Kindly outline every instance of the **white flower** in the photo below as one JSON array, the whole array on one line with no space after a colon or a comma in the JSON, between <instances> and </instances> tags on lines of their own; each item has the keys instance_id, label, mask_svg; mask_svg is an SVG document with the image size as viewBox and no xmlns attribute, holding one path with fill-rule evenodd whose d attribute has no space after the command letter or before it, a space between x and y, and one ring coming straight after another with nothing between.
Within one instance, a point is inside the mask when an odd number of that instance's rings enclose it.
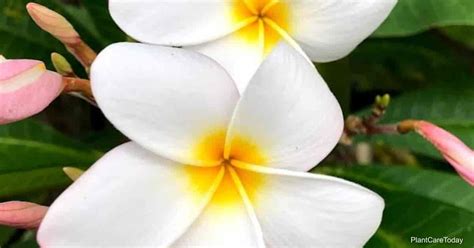
<instances>
[{"instance_id":1,"label":"white flower","mask_svg":"<svg viewBox=\"0 0 474 248\"><path fill-rule=\"evenodd\" d=\"M337 101L321 78L305 58L283 43L277 46L257 71L244 95L240 97L232 79L219 64L205 56L188 50L133 43L121 43L110 46L102 52L94 63L91 72L93 91L99 105L110 121L133 141L112 150L87 171L53 203L39 230L38 239L42 247L134 246L169 247L361 247L373 235L380 223L384 202L378 195L356 184L332 177L305 173L325 157L336 144L341 134L343 126L342 114Z\"/></svg>"},{"instance_id":2,"label":"white flower","mask_svg":"<svg viewBox=\"0 0 474 248\"><path fill-rule=\"evenodd\" d=\"M388 15L396 3L396 0L109 0L111 15L120 27L131 36L142 42L163 45L182 46L199 51L213 58L226 68L237 83L239 89L242 93L250 79L265 56L279 41L283 40L295 48L295 51L305 51L310 59L316 62L327 62L339 59L345 56L374 31Z\"/></svg>"}]
</instances>

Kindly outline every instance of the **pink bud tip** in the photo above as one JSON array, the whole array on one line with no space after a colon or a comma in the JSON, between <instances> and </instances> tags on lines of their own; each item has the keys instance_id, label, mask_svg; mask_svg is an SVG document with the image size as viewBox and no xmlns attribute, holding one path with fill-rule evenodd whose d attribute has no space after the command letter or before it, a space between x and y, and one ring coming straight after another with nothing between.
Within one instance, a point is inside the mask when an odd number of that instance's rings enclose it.
<instances>
[{"instance_id":1,"label":"pink bud tip","mask_svg":"<svg viewBox=\"0 0 474 248\"><path fill-rule=\"evenodd\" d=\"M448 162L452 165L462 178L463 178L474 187L474 151L465 145L462 141L452 134L441 128L431 123L424 121L416 121L416 131L433 144L441 153Z\"/></svg>"},{"instance_id":2,"label":"pink bud tip","mask_svg":"<svg viewBox=\"0 0 474 248\"><path fill-rule=\"evenodd\" d=\"M16 228L27 229L36 229L38 228L48 209L48 207L42 206L34 203L17 201L12 201L10 202L0 203L0 225L3 225Z\"/></svg>"},{"instance_id":3,"label":"pink bud tip","mask_svg":"<svg viewBox=\"0 0 474 248\"><path fill-rule=\"evenodd\" d=\"M74 28L63 16L58 13L39 4L35 3L28 3L26 7L28 12L31 17L40 28L49 33L59 40L65 44L74 44L80 42L80 38L79 35Z\"/></svg>"},{"instance_id":4,"label":"pink bud tip","mask_svg":"<svg viewBox=\"0 0 474 248\"><path fill-rule=\"evenodd\" d=\"M32 60L6 60L0 63L0 124L5 124L27 118L38 113L48 106L61 92L63 87L62 78L58 73L47 71L44 64L40 61Z\"/></svg>"}]
</instances>

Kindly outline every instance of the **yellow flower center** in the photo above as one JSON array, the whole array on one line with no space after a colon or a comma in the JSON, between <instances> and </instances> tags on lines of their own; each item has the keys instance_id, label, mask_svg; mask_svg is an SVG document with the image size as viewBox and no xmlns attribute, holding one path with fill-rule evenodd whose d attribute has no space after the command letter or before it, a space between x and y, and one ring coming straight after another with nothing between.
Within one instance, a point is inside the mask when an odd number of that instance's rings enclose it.
<instances>
[{"instance_id":1,"label":"yellow flower center","mask_svg":"<svg viewBox=\"0 0 474 248\"><path fill-rule=\"evenodd\" d=\"M289 9L286 4L278 0L235 0L234 6L232 10L232 17L233 21L239 23L242 27L237 33L240 38L252 44L258 44L261 48L264 54L268 54L281 39L282 38L287 38L290 27L289 22Z\"/></svg>"},{"instance_id":2,"label":"yellow flower center","mask_svg":"<svg viewBox=\"0 0 474 248\"><path fill-rule=\"evenodd\" d=\"M209 167L205 167L189 166L186 172L192 184L201 187L203 186L202 182L206 181L209 182L209 177L218 177L221 171L221 179L211 201L214 206L217 206L223 210L231 210L243 202L243 198L251 202L255 195L255 191L263 184L263 180L255 177L252 173L245 173L238 165L243 163L245 164L266 165L267 158L256 142L244 136L234 135L232 139L227 145L229 146L227 156L225 151L226 141L226 131L222 130L207 133L197 142L192 155L198 160L218 164L217 166ZM205 187L198 190L201 194L209 189ZM251 187L244 187L244 184L251 184Z\"/></svg>"}]
</instances>

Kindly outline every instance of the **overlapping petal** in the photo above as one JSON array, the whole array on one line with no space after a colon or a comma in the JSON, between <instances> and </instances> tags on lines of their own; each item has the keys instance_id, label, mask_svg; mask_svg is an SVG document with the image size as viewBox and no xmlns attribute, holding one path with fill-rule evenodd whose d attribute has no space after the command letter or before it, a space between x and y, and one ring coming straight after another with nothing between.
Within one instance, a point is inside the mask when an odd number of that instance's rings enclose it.
<instances>
[{"instance_id":1,"label":"overlapping petal","mask_svg":"<svg viewBox=\"0 0 474 248\"><path fill-rule=\"evenodd\" d=\"M151 151L170 159L186 164L209 166L220 164L221 156L211 157L204 157L195 151L196 143L209 133L226 129L239 96L238 92L232 80L225 70L214 61L203 55L190 51L179 49L132 43L119 43L111 46L101 52L92 67L91 73L92 87L96 100L108 119L121 131L130 138Z\"/></svg>"},{"instance_id":2,"label":"overlapping petal","mask_svg":"<svg viewBox=\"0 0 474 248\"><path fill-rule=\"evenodd\" d=\"M247 205L239 193L238 189L228 169L222 182L211 201L197 220L183 236L174 243L173 247L264 247L261 229L256 219L252 207Z\"/></svg>"},{"instance_id":3,"label":"overlapping petal","mask_svg":"<svg viewBox=\"0 0 474 248\"><path fill-rule=\"evenodd\" d=\"M39 229L38 240L42 247L85 247L92 246L97 247L138 246L167 247L186 230L199 215L210 199L222 179L224 173L223 168L202 168L186 166L164 159L145 150L135 143L127 143L109 152L83 175L56 200L50 208Z\"/></svg>"},{"instance_id":4,"label":"overlapping petal","mask_svg":"<svg viewBox=\"0 0 474 248\"><path fill-rule=\"evenodd\" d=\"M376 231L381 221L385 201L376 194L356 184L337 178L307 173L297 172L250 165L243 165L237 172L244 186L248 191L264 235L265 243L270 247L362 247Z\"/></svg>"},{"instance_id":5,"label":"overlapping petal","mask_svg":"<svg viewBox=\"0 0 474 248\"><path fill-rule=\"evenodd\" d=\"M251 42L242 37L242 35L237 32L228 35L222 38L199 45L187 47L189 49L194 50L212 58L225 68L232 77L236 84L240 92L244 92L251 78L258 68L264 57L264 51L258 42Z\"/></svg>"},{"instance_id":6,"label":"overlapping petal","mask_svg":"<svg viewBox=\"0 0 474 248\"><path fill-rule=\"evenodd\" d=\"M327 62L339 59L345 56L352 51L355 47L372 33L383 21L389 14L397 2L396 0L366 0L362 1L354 0L281 0L286 2L292 14L290 20L290 33L300 44L311 59L317 62Z\"/></svg>"},{"instance_id":7,"label":"overlapping petal","mask_svg":"<svg viewBox=\"0 0 474 248\"><path fill-rule=\"evenodd\" d=\"M40 112L46 108L61 92L63 88L62 77L58 74L47 70L43 62L34 60L0 60L0 124L5 124L27 118Z\"/></svg>"},{"instance_id":8,"label":"overlapping petal","mask_svg":"<svg viewBox=\"0 0 474 248\"><path fill-rule=\"evenodd\" d=\"M261 164L261 161L253 161L245 156L235 155L240 137L244 137L255 144L251 145L262 152L265 161L263 165L302 171L307 171L323 159L336 145L342 132L343 126L342 112L336 99L314 67L300 54L296 50L282 42L265 60L254 76L236 108L229 130L226 142L226 156L232 159L242 160L244 162Z\"/></svg>"},{"instance_id":9,"label":"overlapping petal","mask_svg":"<svg viewBox=\"0 0 474 248\"><path fill-rule=\"evenodd\" d=\"M235 0L174 0L170 1L156 0L109 0L109 9L113 18L120 27L132 37L143 42L165 45L181 46L186 45L192 45L210 41L224 36L240 28L245 20L239 20L234 16L233 9L235 4Z\"/></svg>"}]
</instances>

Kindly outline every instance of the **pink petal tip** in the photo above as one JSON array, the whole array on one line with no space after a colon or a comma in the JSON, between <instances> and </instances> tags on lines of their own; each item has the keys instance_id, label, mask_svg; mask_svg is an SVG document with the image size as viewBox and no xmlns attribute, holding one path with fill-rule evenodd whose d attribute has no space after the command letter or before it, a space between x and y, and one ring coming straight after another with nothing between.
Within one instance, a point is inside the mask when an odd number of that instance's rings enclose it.
<instances>
[{"instance_id":1,"label":"pink petal tip","mask_svg":"<svg viewBox=\"0 0 474 248\"><path fill-rule=\"evenodd\" d=\"M40 205L34 203L17 201L12 201L10 202L0 203L0 225L24 229L36 229L38 228L48 209L48 207Z\"/></svg>"},{"instance_id":2,"label":"pink petal tip","mask_svg":"<svg viewBox=\"0 0 474 248\"><path fill-rule=\"evenodd\" d=\"M6 124L27 118L40 112L48 106L61 92L63 88L62 78L59 74L46 70L43 62L34 60L5 60L0 65L0 124Z\"/></svg>"},{"instance_id":3,"label":"pink petal tip","mask_svg":"<svg viewBox=\"0 0 474 248\"><path fill-rule=\"evenodd\" d=\"M453 166L460 176L474 187L474 151L466 145L457 137L445 130L431 123L424 121L416 121L416 131L435 146L441 153L446 160Z\"/></svg>"}]
</instances>

